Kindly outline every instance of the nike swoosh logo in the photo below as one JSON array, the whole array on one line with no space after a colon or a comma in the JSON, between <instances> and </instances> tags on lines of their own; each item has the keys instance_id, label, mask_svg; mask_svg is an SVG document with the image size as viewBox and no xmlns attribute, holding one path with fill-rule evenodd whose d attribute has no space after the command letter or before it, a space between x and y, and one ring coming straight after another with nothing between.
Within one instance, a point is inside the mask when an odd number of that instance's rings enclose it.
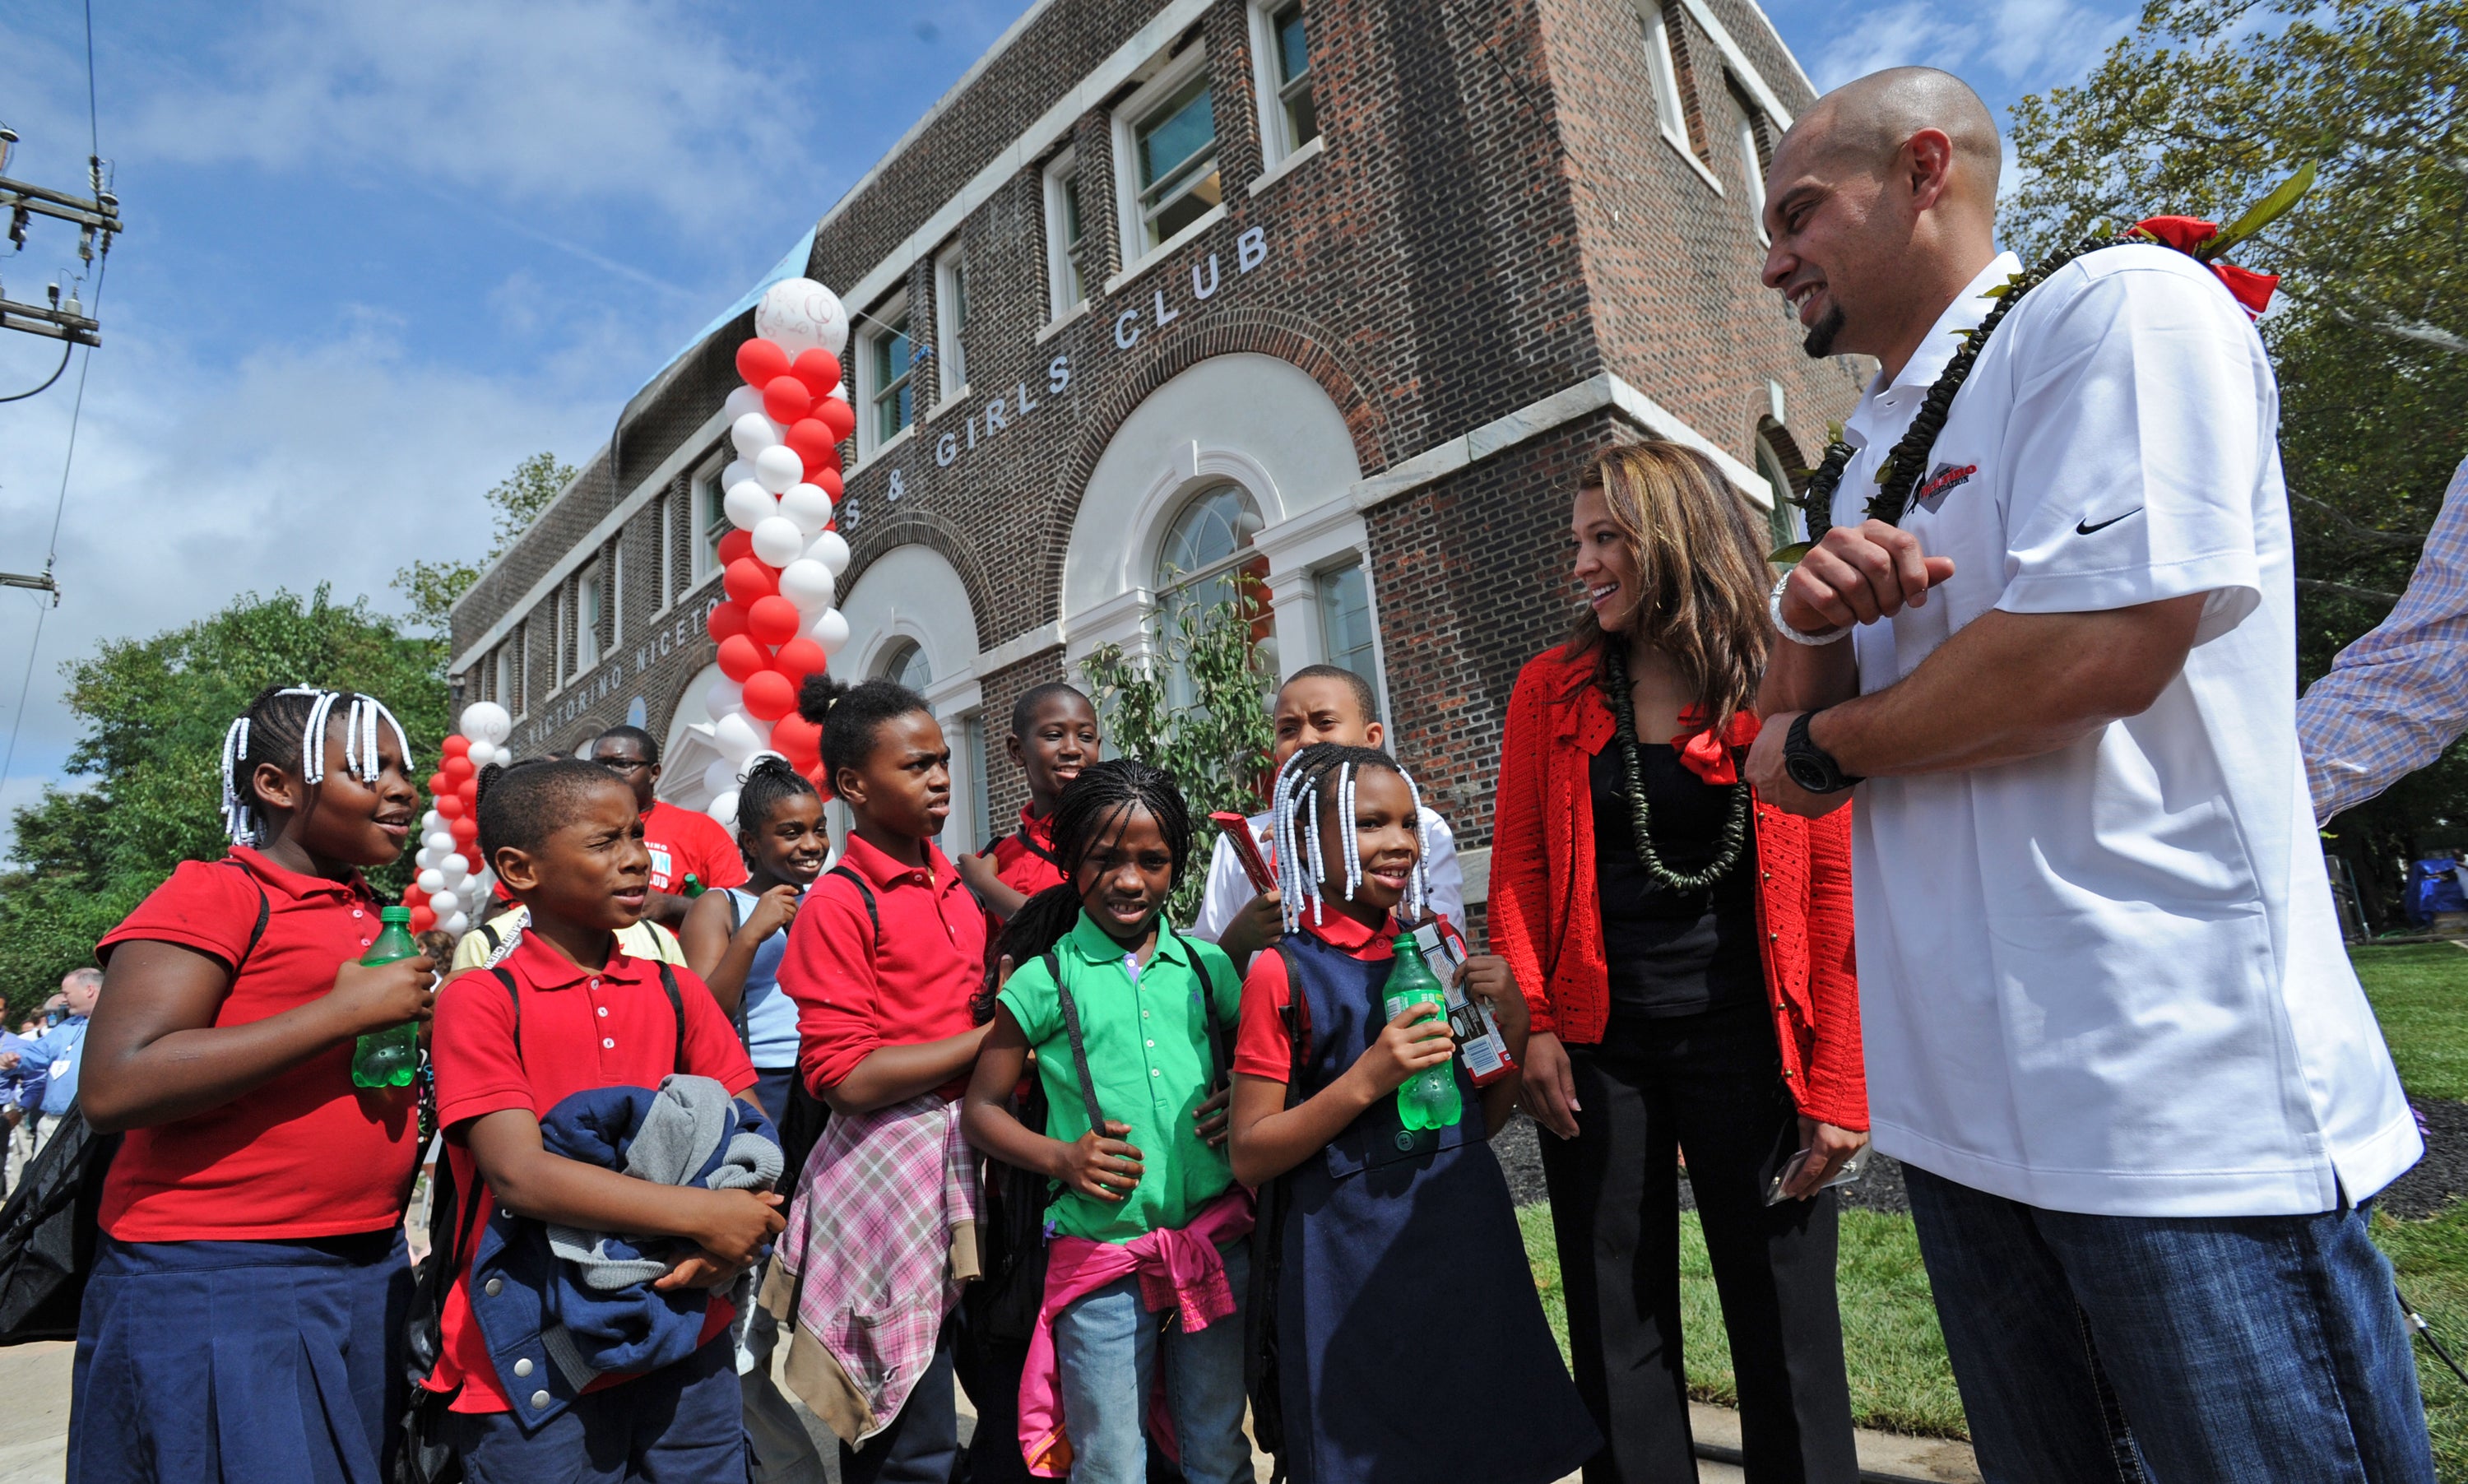
<instances>
[{"instance_id":1,"label":"nike swoosh logo","mask_svg":"<svg viewBox=\"0 0 2468 1484\"><path fill-rule=\"evenodd\" d=\"M2088 536L2104 529L2141 512L2142 507L2137 507L2121 514L2095 524L2091 523L2086 520L2079 521L2074 532L2079 536Z\"/></svg>"}]
</instances>

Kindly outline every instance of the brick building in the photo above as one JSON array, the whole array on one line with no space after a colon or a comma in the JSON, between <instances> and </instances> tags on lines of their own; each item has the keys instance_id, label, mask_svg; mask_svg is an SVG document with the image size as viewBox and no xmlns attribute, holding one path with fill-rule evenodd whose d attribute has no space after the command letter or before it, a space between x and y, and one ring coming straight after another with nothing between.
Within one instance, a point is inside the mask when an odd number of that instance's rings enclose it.
<instances>
[{"instance_id":1,"label":"brick building","mask_svg":"<svg viewBox=\"0 0 2468 1484\"><path fill-rule=\"evenodd\" d=\"M1470 897L1482 897L1497 741L1514 674L1574 618L1563 536L1575 474L1591 453L1618 440L1676 439L1704 449L1761 505L1856 400L1859 368L1805 358L1785 307L1758 285L1762 160L1814 89L1751 0L1041 0L819 222L807 273L841 293L857 326L845 355L857 420L840 517L855 555L839 591L854 635L834 673L902 675L931 700L955 742L954 845L992 837L1023 795L1000 750L1014 698L1109 641L1136 641L1149 613L1244 568L1267 580L1278 670L1331 659L1374 680L1398 750L1468 847ZM669 740L664 795L704 803L703 691L716 671L702 618L717 598L724 398L750 313L719 330L628 404L607 447L455 608L453 670L463 696L507 703L520 750L569 749L629 717Z\"/></svg>"}]
</instances>

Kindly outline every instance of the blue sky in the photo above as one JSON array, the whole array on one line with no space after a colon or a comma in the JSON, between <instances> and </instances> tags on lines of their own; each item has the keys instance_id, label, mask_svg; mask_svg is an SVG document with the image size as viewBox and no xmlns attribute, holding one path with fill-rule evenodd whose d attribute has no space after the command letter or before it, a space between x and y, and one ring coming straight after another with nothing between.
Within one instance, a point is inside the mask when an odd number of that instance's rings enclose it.
<instances>
[{"instance_id":1,"label":"blue sky","mask_svg":"<svg viewBox=\"0 0 2468 1484\"><path fill-rule=\"evenodd\" d=\"M61 661L202 616L242 590L308 589L322 581L390 606L389 574L412 556L476 556L490 528L481 493L525 454L547 448L577 464L599 446L625 398L796 240L1024 9L1025 0L910 0L897 8L822 0L788 7L719 0L237 0L214 6L144 0L96 8L100 138L127 221L98 301L105 346L92 357L59 541L60 606L46 617L13 767L0 786L0 810L24 803L58 772L76 731L59 700ZM1775 0L1769 12L1820 87L1896 62L1927 60L1966 75L1994 104L2078 77L2131 18L2122 0ZM80 187L88 143L82 11L78 0L17 0L0 14L0 47L13 73L0 119L23 136L8 174L53 187ZM48 393L0 406L0 571L38 569L61 481L79 365ZM73 234L38 221L26 251L0 259L7 297L39 301L44 283L76 269ZM0 591L0 729L10 723L34 628L37 599ZM52 341L0 334L0 397L38 382L58 356Z\"/></svg>"}]
</instances>

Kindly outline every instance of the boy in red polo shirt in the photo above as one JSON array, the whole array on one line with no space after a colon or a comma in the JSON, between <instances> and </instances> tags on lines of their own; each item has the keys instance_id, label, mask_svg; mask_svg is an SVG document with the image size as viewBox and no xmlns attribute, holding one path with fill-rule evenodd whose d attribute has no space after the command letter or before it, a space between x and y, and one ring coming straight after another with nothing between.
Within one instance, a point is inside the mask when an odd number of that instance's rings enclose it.
<instances>
[{"instance_id":1,"label":"boy in red polo shirt","mask_svg":"<svg viewBox=\"0 0 2468 1484\"><path fill-rule=\"evenodd\" d=\"M661 774L658 742L643 728L622 724L601 734L592 744L589 758L626 781L645 825L644 839L651 860L648 898L644 916L674 932L681 926L692 898L686 895L686 878L692 876L703 890L739 886L749 877L731 833L707 815L655 799L654 787Z\"/></svg>"},{"instance_id":2,"label":"boy in red polo shirt","mask_svg":"<svg viewBox=\"0 0 2468 1484\"><path fill-rule=\"evenodd\" d=\"M546 1152L539 1121L571 1094L604 1086L656 1086L674 1071L716 1080L734 1096L753 1085L754 1072L728 1020L691 971L674 970L678 992L672 999L657 962L627 953L615 933L642 917L650 867L633 794L606 769L585 762L545 762L485 773L477 808L482 854L530 913L529 926L500 970L467 972L440 993L434 1053L439 1109L457 1188L474 1194L462 1203L462 1268L445 1304L441 1358L426 1386L453 1396L444 1433L472 1484L576 1478L742 1483L745 1469L739 1387L726 1333L735 1309L722 1297L708 1297L697 1350L687 1359L645 1375L602 1377L567 1400L525 1358L501 1371L474 1310L470 1274L483 1217L493 1208L556 1226L683 1239L697 1249L653 1285L675 1306L693 1290L726 1288L783 1225L776 1193L663 1185Z\"/></svg>"},{"instance_id":3,"label":"boy in red polo shirt","mask_svg":"<svg viewBox=\"0 0 2468 1484\"><path fill-rule=\"evenodd\" d=\"M1017 830L975 855L963 854L957 863L963 878L985 904L991 919L990 937L999 938L1000 926L1032 896L1065 879L1056 858L1052 834L1052 815L1063 788L1100 756L1100 721L1088 696L1066 683L1051 682L1032 688L1015 705L1007 749L1012 762L1022 770L1031 794Z\"/></svg>"},{"instance_id":4,"label":"boy in red polo shirt","mask_svg":"<svg viewBox=\"0 0 2468 1484\"><path fill-rule=\"evenodd\" d=\"M842 1484L948 1477L958 1445L948 1323L912 1335L857 1335L856 1317L909 1305L947 1319L974 1255L946 1242L974 1221L977 1185L955 1107L988 1029L974 1023L971 1002L984 980L987 917L933 840L949 810L948 745L921 696L883 679L854 686L816 675L807 681L800 713L824 728L823 760L854 821L841 862L812 886L791 927L777 977L799 1008L800 1075L834 1114L806 1167L776 1271L796 1283L797 1347L817 1346L832 1375L826 1387L800 1387L800 1396L840 1434ZM883 1209L937 1211L934 1222L863 1219Z\"/></svg>"}]
</instances>

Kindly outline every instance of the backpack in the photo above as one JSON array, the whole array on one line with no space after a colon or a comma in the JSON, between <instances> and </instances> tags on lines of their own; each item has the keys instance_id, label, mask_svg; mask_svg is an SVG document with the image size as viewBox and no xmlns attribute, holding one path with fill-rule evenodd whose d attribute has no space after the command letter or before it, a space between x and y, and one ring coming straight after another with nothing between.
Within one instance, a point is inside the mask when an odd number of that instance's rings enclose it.
<instances>
[{"instance_id":1,"label":"backpack","mask_svg":"<svg viewBox=\"0 0 2468 1484\"><path fill-rule=\"evenodd\" d=\"M80 1106L74 1100L43 1149L23 1173L17 1188L0 1207L0 1345L75 1338L99 1236L99 1210L107 1173L122 1143L122 1134L96 1132L83 1119ZM248 878L260 896L257 918L231 973L234 983L267 928L271 905L263 886Z\"/></svg>"},{"instance_id":2,"label":"backpack","mask_svg":"<svg viewBox=\"0 0 2468 1484\"><path fill-rule=\"evenodd\" d=\"M1259 1448L1272 1458L1271 1484L1282 1484L1288 1477L1276 1313L1282 1289L1282 1229L1291 1204L1291 1172L1268 1181L1256 1190L1249 1279L1245 1304L1245 1386L1250 1405L1252 1435ZM1302 992L1290 952L1281 941L1275 947L1286 968L1290 1003L1279 1013L1287 1033L1290 1062L1285 1107L1290 1110L1303 1102L1299 1082L1308 1059L1312 1029L1308 999Z\"/></svg>"},{"instance_id":3,"label":"backpack","mask_svg":"<svg viewBox=\"0 0 2468 1484\"><path fill-rule=\"evenodd\" d=\"M462 1256L477 1239L476 1228L486 1207L474 1207L468 1222L462 1210L450 1157L439 1158L431 1192L428 1225L432 1250L415 1267L414 1289L403 1329L404 1366L410 1388L402 1422L402 1437L390 1474L392 1484L459 1484L465 1476L459 1456L441 1438L454 1394L432 1391L425 1386L443 1354L442 1318L448 1294L462 1268ZM685 1010L673 965L659 962L660 983L671 1004L675 1025L674 1070L685 1074ZM514 1009L513 1036L518 1065L522 1061L520 991L512 972L501 966L488 970L504 986Z\"/></svg>"}]
</instances>

